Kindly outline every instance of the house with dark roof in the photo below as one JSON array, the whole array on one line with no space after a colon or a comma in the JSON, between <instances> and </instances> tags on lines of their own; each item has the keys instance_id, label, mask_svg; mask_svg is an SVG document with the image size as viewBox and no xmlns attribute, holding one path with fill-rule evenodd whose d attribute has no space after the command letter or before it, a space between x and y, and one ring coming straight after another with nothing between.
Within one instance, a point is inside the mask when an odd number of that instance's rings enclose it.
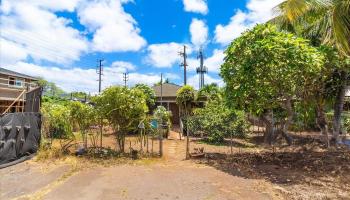
<instances>
[{"instance_id":1,"label":"house with dark roof","mask_svg":"<svg viewBox=\"0 0 350 200\"><path fill-rule=\"evenodd\" d=\"M171 83L163 83L161 87L161 85L157 85L153 86L154 92L155 90L156 100L156 106L160 106L160 105L164 106L167 110L171 111L172 115L172 124L175 125L179 125L180 119L180 112L179 107L176 103L176 95L177 91L181 88L181 86Z\"/></svg>"},{"instance_id":2,"label":"house with dark roof","mask_svg":"<svg viewBox=\"0 0 350 200\"><path fill-rule=\"evenodd\" d=\"M0 67L0 115L6 112L20 112L24 111L24 108L26 100L26 94L31 91L38 88L37 82L39 79L35 77L30 76L20 73L3 68Z\"/></svg>"}]
</instances>

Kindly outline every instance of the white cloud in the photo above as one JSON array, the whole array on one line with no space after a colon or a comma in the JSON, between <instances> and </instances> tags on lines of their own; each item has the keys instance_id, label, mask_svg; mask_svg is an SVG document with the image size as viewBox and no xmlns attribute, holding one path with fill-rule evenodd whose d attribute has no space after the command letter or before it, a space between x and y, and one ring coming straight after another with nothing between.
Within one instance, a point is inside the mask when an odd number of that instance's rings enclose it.
<instances>
[{"instance_id":1,"label":"white cloud","mask_svg":"<svg viewBox=\"0 0 350 200\"><path fill-rule=\"evenodd\" d=\"M213 54L209 57L204 60L204 66L206 66L207 67L209 72L211 72L218 73L222 64L223 64L225 56L223 50L218 49L214 49ZM188 60L189 70L191 71L195 71L198 66L199 68L199 61L198 59L190 58Z\"/></svg>"},{"instance_id":2,"label":"white cloud","mask_svg":"<svg viewBox=\"0 0 350 200\"><path fill-rule=\"evenodd\" d=\"M208 8L206 0L183 0L184 8L185 11L189 12L193 12L197 13L206 14L208 13Z\"/></svg>"},{"instance_id":3,"label":"white cloud","mask_svg":"<svg viewBox=\"0 0 350 200\"><path fill-rule=\"evenodd\" d=\"M111 64L111 68L118 70L118 72L124 73L124 72L128 71L132 71L136 70L136 66L131 63L122 61L116 61Z\"/></svg>"},{"instance_id":4,"label":"white cloud","mask_svg":"<svg viewBox=\"0 0 350 200\"><path fill-rule=\"evenodd\" d=\"M165 73L164 75L164 79L169 79L170 81L171 82L175 80L178 80L182 78L177 74L169 73Z\"/></svg>"},{"instance_id":5,"label":"white cloud","mask_svg":"<svg viewBox=\"0 0 350 200\"><path fill-rule=\"evenodd\" d=\"M68 92L75 91L82 91L96 93L98 90L98 81L97 83L98 76L96 73L96 69L68 68L70 69L65 68L65 69L54 67L47 66L43 66L22 62L17 62L19 63L6 67L6 68L10 70L16 71L33 76L38 76L43 77L47 80L55 83L64 90ZM104 73L102 85L104 89L105 88L112 85L123 85L122 73L124 72L125 66L128 67L132 66L136 68L136 67L129 63L121 61L117 61L114 63L119 63L118 66L108 66L104 68ZM144 83L150 85L152 85L160 80L160 75L150 73L146 74L142 74L135 72L131 72L133 73L129 73L129 78L128 85L131 86L137 83ZM170 74L167 76L171 76Z\"/></svg>"},{"instance_id":6,"label":"white cloud","mask_svg":"<svg viewBox=\"0 0 350 200\"><path fill-rule=\"evenodd\" d=\"M208 34L208 28L206 24L203 20L193 19L192 20L190 27L191 41L194 46L198 47L203 45L207 42Z\"/></svg>"},{"instance_id":7,"label":"white cloud","mask_svg":"<svg viewBox=\"0 0 350 200\"><path fill-rule=\"evenodd\" d=\"M205 84L215 83L219 86L221 87L224 86L224 83L222 79L218 78L219 79L214 78L207 74L205 74L204 81ZM192 86L196 89L199 89L199 75L197 74L195 75L194 75L188 78L188 84Z\"/></svg>"},{"instance_id":8,"label":"white cloud","mask_svg":"<svg viewBox=\"0 0 350 200\"><path fill-rule=\"evenodd\" d=\"M12 42L0 37L0 66L9 65L13 64L20 60L24 60L27 58L28 54L23 45Z\"/></svg>"},{"instance_id":9,"label":"white cloud","mask_svg":"<svg viewBox=\"0 0 350 200\"><path fill-rule=\"evenodd\" d=\"M225 25L220 24L216 26L215 33L215 41L223 45L227 45L234 39L238 37L241 33L259 23L263 23L267 21L273 17L273 13L272 9L284 0L249 0L247 4L247 11L238 10L231 18L229 24Z\"/></svg>"},{"instance_id":10,"label":"white cloud","mask_svg":"<svg viewBox=\"0 0 350 200\"><path fill-rule=\"evenodd\" d=\"M122 4L129 1L118 0L114 1L104 0L99 1L90 1L83 4L78 8L78 14L80 23L87 27L90 31L94 33L92 43L92 47L94 51L107 52L114 52L135 51L139 50L146 45L146 41L140 34L140 30L137 26L137 23L133 17L129 14L124 11Z\"/></svg>"},{"instance_id":11,"label":"white cloud","mask_svg":"<svg viewBox=\"0 0 350 200\"><path fill-rule=\"evenodd\" d=\"M164 68L171 67L173 64L178 63L180 64L181 60L181 57L179 56L179 52L184 50L183 49L183 45L185 44L175 43L174 42L170 43L154 44L148 46L148 54L145 60L145 62L149 65L160 68ZM185 45L189 48L187 48L187 52L189 55L192 51L190 45Z\"/></svg>"},{"instance_id":12,"label":"white cloud","mask_svg":"<svg viewBox=\"0 0 350 200\"><path fill-rule=\"evenodd\" d=\"M224 62L224 60L225 56L223 51L218 49L215 49L212 56L205 59L205 65L208 69L209 72L219 72L221 66Z\"/></svg>"},{"instance_id":13,"label":"white cloud","mask_svg":"<svg viewBox=\"0 0 350 200\"><path fill-rule=\"evenodd\" d=\"M8 0L4 0L2 3L1 8L2 6L1 10L5 13L9 13L13 6L13 2L22 3L26 2L33 6L39 7L44 9L48 9L54 11L65 11L73 12L81 0L61 0L57 1L47 0L29 0L31 1L25 0L19 0L13 1L15 0L10 1Z\"/></svg>"},{"instance_id":14,"label":"white cloud","mask_svg":"<svg viewBox=\"0 0 350 200\"><path fill-rule=\"evenodd\" d=\"M79 60L81 53L88 51L88 42L79 32L79 31L69 26L71 21L62 17L57 17L53 11L49 10L49 3L44 0L42 5L37 1L14 1L4 0L1 6L2 15L0 24L2 41L6 41L6 43L16 47L17 53L21 48L22 55L26 54L36 61L45 60L58 63L67 63L74 60ZM56 2L52 5L58 5L57 9L60 10L64 9L71 10L76 6L73 3L69 4L68 1L62 1L61 4ZM23 59L27 56L22 56L17 59Z\"/></svg>"}]
</instances>

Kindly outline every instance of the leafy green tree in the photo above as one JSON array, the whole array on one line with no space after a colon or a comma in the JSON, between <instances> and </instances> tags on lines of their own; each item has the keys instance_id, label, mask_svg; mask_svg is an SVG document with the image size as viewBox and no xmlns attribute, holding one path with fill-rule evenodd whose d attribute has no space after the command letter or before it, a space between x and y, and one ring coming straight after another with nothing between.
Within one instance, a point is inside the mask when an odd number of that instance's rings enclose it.
<instances>
[{"instance_id":1,"label":"leafy green tree","mask_svg":"<svg viewBox=\"0 0 350 200\"><path fill-rule=\"evenodd\" d=\"M56 83L50 82L42 78L38 80L39 87L40 85L43 89L44 95L55 96L53 97L58 97L63 94L64 94L64 91L55 84Z\"/></svg>"},{"instance_id":2,"label":"leafy green tree","mask_svg":"<svg viewBox=\"0 0 350 200\"><path fill-rule=\"evenodd\" d=\"M199 90L197 96L198 96L197 98L199 99L204 97L207 101L214 101L212 100L218 101L222 99L222 91L218 86L217 84L214 83L206 85Z\"/></svg>"},{"instance_id":3,"label":"leafy green tree","mask_svg":"<svg viewBox=\"0 0 350 200\"><path fill-rule=\"evenodd\" d=\"M192 105L195 99L195 93L194 88L188 85L186 85L182 87L177 91L176 101L179 106L180 110L180 116L181 116L184 123L184 125L183 130L186 131L186 136L187 134L186 141L186 159L190 158L189 157L189 133L187 129L187 119L192 113Z\"/></svg>"},{"instance_id":4,"label":"leafy green tree","mask_svg":"<svg viewBox=\"0 0 350 200\"><path fill-rule=\"evenodd\" d=\"M194 88L188 85L186 85L182 87L177 91L176 101L180 108L182 115L183 116L185 117L191 114L192 109L192 105L195 99L195 93Z\"/></svg>"},{"instance_id":5,"label":"leafy green tree","mask_svg":"<svg viewBox=\"0 0 350 200\"><path fill-rule=\"evenodd\" d=\"M167 136L169 132L171 127L171 119L172 113L169 111L163 106L158 106L155 110L153 114L153 117L156 118L160 125L165 126L167 130L166 131Z\"/></svg>"},{"instance_id":6,"label":"leafy green tree","mask_svg":"<svg viewBox=\"0 0 350 200\"><path fill-rule=\"evenodd\" d=\"M279 15L270 21L277 25L282 29L291 31L306 38L310 39L313 45L318 46L321 44L327 44L337 49L341 56L350 57L350 0L285 0L275 8L279 14ZM334 105L333 136L338 141L341 123L341 117L343 109L346 87L348 83L349 65L346 61L341 68L335 68L335 66L329 66L333 69L335 76L339 76L337 83L334 87L336 90ZM319 104L317 107L321 108Z\"/></svg>"},{"instance_id":7,"label":"leafy green tree","mask_svg":"<svg viewBox=\"0 0 350 200\"><path fill-rule=\"evenodd\" d=\"M75 122L78 124L83 141L85 149L87 149L87 132L90 126L96 123L96 113L91 105L86 104L76 101L70 103L70 116L71 122Z\"/></svg>"},{"instance_id":8,"label":"leafy green tree","mask_svg":"<svg viewBox=\"0 0 350 200\"><path fill-rule=\"evenodd\" d=\"M292 34L279 32L275 26L266 24L264 25L258 25L251 30L242 34L242 36L233 41L226 51L225 63L221 67L221 74L226 84L226 89L227 102L232 106L262 116L266 125L265 142L272 144L276 136L274 129L276 117L280 121L282 129L276 132L283 135L290 145L292 140L288 133L288 128L292 121L294 113L293 108L293 102L299 100L315 82L323 66L324 58L320 52L315 48L309 45L308 41L304 39L296 37Z\"/></svg>"},{"instance_id":9,"label":"leafy green tree","mask_svg":"<svg viewBox=\"0 0 350 200\"><path fill-rule=\"evenodd\" d=\"M320 34L320 38L325 44L335 45L340 52L344 55L350 56L350 14L350 0L285 0L276 7L276 10L279 15L271 21L277 24L282 28L290 27L289 30L293 30L293 32L300 33L304 35L309 35Z\"/></svg>"},{"instance_id":10,"label":"leafy green tree","mask_svg":"<svg viewBox=\"0 0 350 200\"><path fill-rule=\"evenodd\" d=\"M166 83L171 83L169 84L173 83L168 79L170 78L164 78L166 79L162 81L164 82L158 81L160 82L155 83L156 86L161 85L162 82L163 84Z\"/></svg>"},{"instance_id":11,"label":"leafy green tree","mask_svg":"<svg viewBox=\"0 0 350 200\"><path fill-rule=\"evenodd\" d=\"M72 91L71 96L74 98L82 99L89 98L89 95L87 93L83 92L73 92Z\"/></svg>"},{"instance_id":12,"label":"leafy green tree","mask_svg":"<svg viewBox=\"0 0 350 200\"><path fill-rule=\"evenodd\" d=\"M171 113L171 112L167 110L164 106L158 106L154 112L153 115L156 119L162 123L163 123L167 125L170 123Z\"/></svg>"},{"instance_id":13,"label":"leafy green tree","mask_svg":"<svg viewBox=\"0 0 350 200\"><path fill-rule=\"evenodd\" d=\"M200 132L201 136L206 136L209 142L212 143L218 144L223 142L225 137L231 136L243 138L247 136L248 132L249 125L245 118L245 113L241 111L232 110L227 107L223 101L210 101L202 108L198 108L194 109L193 114L188 121L188 127L191 131L192 135Z\"/></svg>"},{"instance_id":14,"label":"leafy green tree","mask_svg":"<svg viewBox=\"0 0 350 200\"><path fill-rule=\"evenodd\" d=\"M153 108L155 104L156 97L155 96L155 92L152 88L145 84L136 84L134 88L141 90L144 94L146 98L146 102L149 109L149 110Z\"/></svg>"},{"instance_id":15,"label":"leafy green tree","mask_svg":"<svg viewBox=\"0 0 350 200\"><path fill-rule=\"evenodd\" d=\"M114 130L119 148L124 153L125 141L125 137L128 132L132 130L136 130L138 125L140 121L144 119L148 110L146 103L146 99L144 93L138 89L131 89L124 87L115 86L105 89L102 94L94 98L97 108L105 117L109 122Z\"/></svg>"},{"instance_id":16,"label":"leafy green tree","mask_svg":"<svg viewBox=\"0 0 350 200\"><path fill-rule=\"evenodd\" d=\"M60 104L43 103L41 111L43 115L44 127L48 132L48 134L53 140L53 138L66 139L73 137L72 125L70 119L70 111L68 107L64 105Z\"/></svg>"}]
</instances>

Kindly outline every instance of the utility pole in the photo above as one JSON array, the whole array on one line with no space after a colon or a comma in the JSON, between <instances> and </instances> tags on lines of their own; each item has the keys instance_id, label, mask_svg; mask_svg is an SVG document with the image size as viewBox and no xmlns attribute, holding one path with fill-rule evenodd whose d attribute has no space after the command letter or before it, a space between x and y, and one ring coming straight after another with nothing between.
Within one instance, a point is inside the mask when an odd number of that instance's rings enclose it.
<instances>
[{"instance_id":1,"label":"utility pole","mask_svg":"<svg viewBox=\"0 0 350 200\"><path fill-rule=\"evenodd\" d=\"M161 72L161 79L160 83L161 91L161 106L163 106L163 75Z\"/></svg>"},{"instance_id":2,"label":"utility pole","mask_svg":"<svg viewBox=\"0 0 350 200\"><path fill-rule=\"evenodd\" d=\"M204 88L204 73L205 75L208 71L207 67L204 66L204 59L203 50L204 49L200 48L199 53L197 57L200 61L200 66L196 69L197 73L198 75L199 73L199 88L200 90L203 86Z\"/></svg>"},{"instance_id":3,"label":"utility pole","mask_svg":"<svg viewBox=\"0 0 350 200\"><path fill-rule=\"evenodd\" d=\"M124 73L123 72L123 76L124 86L127 87L127 82L129 79L129 75L127 71Z\"/></svg>"},{"instance_id":4,"label":"utility pole","mask_svg":"<svg viewBox=\"0 0 350 200\"><path fill-rule=\"evenodd\" d=\"M187 58L186 49L186 45L184 45L184 47L183 52L179 52L179 54L182 58L183 56L183 62L179 65L182 66L184 67L184 85L188 84L187 83L187 79L186 75L187 65L188 67L187 62Z\"/></svg>"},{"instance_id":5,"label":"utility pole","mask_svg":"<svg viewBox=\"0 0 350 200\"><path fill-rule=\"evenodd\" d=\"M102 84L103 67L102 63L103 61L103 59L99 59L98 61L99 65L97 69L96 70L96 71L99 76L99 94L101 94ZM100 130L99 129L100 133L100 150L102 153L103 146L102 142L103 138L103 120L102 118L98 121L100 122L99 126Z\"/></svg>"},{"instance_id":6,"label":"utility pole","mask_svg":"<svg viewBox=\"0 0 350 200\"><path fill-rule=\"evenodd\" d=\"M101 60L98 60L99 65L96 70L96 72L99 76L99 81L98 79L99 83L99 93L101 93L102 82L103 68L103 64L102 66L103 59L99 59Z\"/></svg>"}]
</instances>

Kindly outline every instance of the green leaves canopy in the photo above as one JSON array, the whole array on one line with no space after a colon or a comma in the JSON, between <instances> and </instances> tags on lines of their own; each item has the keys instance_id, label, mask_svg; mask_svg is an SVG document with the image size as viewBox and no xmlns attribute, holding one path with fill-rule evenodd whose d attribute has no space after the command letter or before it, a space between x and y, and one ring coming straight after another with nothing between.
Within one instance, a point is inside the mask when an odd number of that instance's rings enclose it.
<instances>
[{"instance_id":1,"label":"green leaves canopy","mask_svg":"<svg viewBox=\"0 0 350 200\"><path fill-rule=\"evenodd\" d=\"M259 114L266 109L272 109L280 107L284 99L300 97L306 91L308 87L314 83L318 73L322 70L324 59L321 53L315 48L309 45L308 41L290 34L277 31L276 27L268 24L263 25L258 25L251 30L242 34L242 36L233 41L226 51L225 63L221 67L221 74L226 84L226 94L228 98L228 103L232 106L245 109L251 112Z\"/></svg>"},{"instance_id":2,"label":"green leaves canopy","mask_svg":"<svg viewBox=\"0 0 350 200\"><path fill-rule=\"evenodd\" d=\"M161 123L166 124L170 124L171 112L167 110L164 106L158 106L154 112L153 116Z\"/></svg>"},{"instance_id":3,"label":"green leaves canopy","mask_svg":"<svg viewBox=\"0 0 350 200\"><path fill-rule=\"evenodd\" d=\"M291 31L299 34L311 39L316 38L323 43L337 47L338 51L344 55L350 56L350 0L285 0L275 8L278 15L270 21L283 29Z\"/></svg>"},{"instance_id":4,"label":"green leaves canopy","mask_svg":"<svg viewBox=\"0 0 350 200\"><path fill-rule=\"evenodd\" d=\"M156 97L155 96L155 92L152 88L147 85L143 84L136 84L134 88L141 90L144 94L145 96L147 105L149 109L151 108L155 105L155 101Z\"/></svg>"},{"instance_id":5,"label":"green leaves canopy","mask_svg":"<svg viewBox=\"0 0 350 200\"><path fill-rule=\"evenodd\" d=\"M113 86L108 88L103 91L101 95L97 96L94 100L98 109L109 121L113 127L116 131L118 130L124 134L133 129L137 128L137 124L144 118L148 110L144 94L141 90L135 89L131 89L124 87L117 86Z\"/></svg>"},{"instance_id":6,"label":"green leaves canopy","mask_svg":"<svg viewBox=\"0 0 350 200\"><path fill-rule=\"evenodd\" d=\"M176 96L177 94L176 101L177 103L182 110L184 114L185 115L186 115L190 114L191 110L191 105L195 99L195 93L193 87L189 86L190 85L186 85L184 86L178 90Z\"/></svg>"},{"instance_id":7,"label":"green leaves canopy","mask_svg":"<svg viewBox=\"0 0 350 200\"><path fill-rule=\"evenodd\" d=\"M198 96L197 98L199 99L204 97L206 101L216 101L214 100L220 101L222 98L222 92L221 88L219 88L217 84L213 83L206 85L200 89L197 95Z\"/></svg>"},{"instance_id":8,"label":"green leaves canopy","mask_svg":"<svg viewBox=\"0 0 350 200\"><path fill-rule=\"evenodd\" d=\"M209 102L206 106L202 108L198 108L194 109L192 116L187 119L188 127L191 133L199 132L203 132L205 136L207 136L209 142L214 143L219 143L223 142L225 137L229 136L246 137L248 129L248 124L245 118L244 112L231 110L221 101L214 100Z\"/></svg>"}]
</instances>

